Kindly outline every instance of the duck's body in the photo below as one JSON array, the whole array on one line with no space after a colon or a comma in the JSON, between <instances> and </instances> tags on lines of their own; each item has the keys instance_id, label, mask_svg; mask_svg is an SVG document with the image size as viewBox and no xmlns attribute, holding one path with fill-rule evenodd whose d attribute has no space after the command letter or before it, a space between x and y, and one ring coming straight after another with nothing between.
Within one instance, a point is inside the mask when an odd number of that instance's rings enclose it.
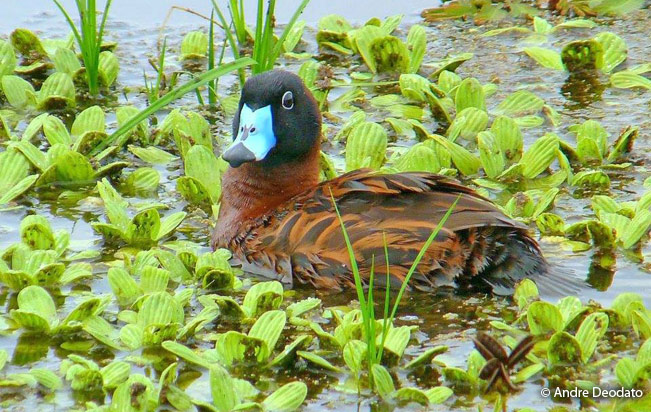
<instances>
[{"instance_id":1,"label":"duck's body","mask_svg":"<svg viewBox=\"0 0 651 412\"><path fill-rule=\"evenodd\" d=\"M224 156L233 166L224 173L219 218L214 232L212 246L228 248L247 270L289 283L297 282L331 290L352 287L353 280L347 248L333 202L337 204L352 244L362 277L368 279L373 261L377 282L384 282L386 270L385 241L387 245L392 283L400 283L428 238L458 196L459 200L450 217L426 252L411 280L411 286L428 290L443 285L488 288L502 294L511 292L514 284L525 277L544 278L548 267L537 244L528 234L526 226L507 217L492 203L461 184L445 177L428 173L382 174L368 170L358 170L319 184L320 118L305 125L292 118L268 101L276 95L283 95L283 108L288 87L293 93L292 101L318 111L312 97L295 76L285 72L269 72L251 79L244 88L240 111L246 104L254 115L240 116L233 127L238 138ZM263 137L267 131L253 116L271 105L273 116L273 146L265 151L245 131L261 129ZM301 153L287 154L296 148L282 144L288 137L280 128L294 128L293 134L309 143ZM256 94L257 81L264 85L266 98L259 102L249 103ZM264 153L261 160L249 160L259 153ZM240 126L241 122L250 121L250 125ZM281 75L281 81L272 78Z\"/></svg>"}]
</instances>

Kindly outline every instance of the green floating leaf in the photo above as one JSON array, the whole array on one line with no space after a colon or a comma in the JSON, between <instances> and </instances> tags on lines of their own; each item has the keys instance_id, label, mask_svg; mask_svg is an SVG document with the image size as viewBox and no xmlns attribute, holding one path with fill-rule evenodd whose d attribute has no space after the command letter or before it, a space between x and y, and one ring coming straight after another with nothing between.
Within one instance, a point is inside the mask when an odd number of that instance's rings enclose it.
<instances>
[{"instance_id":1,"label":"green floating leaf","mask_svg":"<svg viewBox=\"0 0 651 412\"><path fill-rule=\"evenodd\" d=\"M177 181L177 188L182 195L188 200L199 204L204 203L215 204L219 202L219 198L221 194L221 176L227 167L226 163L222 160L217 158L211 150L201 145L195 145L188 150L184 158L186 179ZM205 199L203 193L208 194L209 198Z\"/></svg>"},{"instance_id":2,"label":"green floating leaf","mask_svg":"<svg viewBox=\"0 0 651 412\"><path fill-rule=\"evenodd\" d=\"M14 321L24 328L30 330L48 333L58 325L58 319L54 302L46 290L38 286L28 286L21 291L18 295L18 309L11 310L10 314Z\"/></svg>"},{"instance_id":3,"label":"green floating leaf","mask_svg":"<svg viewBox=\"0 0 651 412\"><path fill-rule=\"evenodd\" d=\"M72 139L65 125L62 120L57 117L52 115L48 115L43 122L43 132L45 136L49 143L53 146L57 144L61 144L69 148L72 144Z\"/></svg>"},{"instance_id":4,"label":"green floating leaf","mask_svg":"<svg viewBox=\"0 0 651 412\"><path fill-rule=\"evenodd\" d=\"M156 147L150 146L145 148L133 145L129 145L128 148L132 153L142 160L148 163L160 165L165 165L179 158L174 155Z\"/></svg>"},{"instance_id":5,"label":"green floating leaf","mask_svg":"<svg viewBox=\"0 0 651 412\"><path fill-rule=\"evenodd\" d=\"M75 97L76 93L72 78L68 74L57 72L48 77L44 82L38 94L37 100L39 109L46 110L52 110L75 106Z\"/></svg>"},{"instance_id":6,"label":"green floating leaf","mask_svg":"<svg viewBox=\"0 0 651 412\"><path fill-rule=\"evenodd\" d=\"M403 387L396 391L393 396L396 400L404 402L415 402L421 405L426 406L430 403L426 393L419 389L411 387Z\"/></svg>"},{"instance_id":7,"label":"green floating leaf","mask_svg":"<svg viewBox=\"0 0 651 412\"><path fill-rule=\"evenodd\" d=\"M542 109L545 101L529 91L524 90L520 90L511 94L497 107L497 111L500 113L511 116L518 116L536 113Z\"/></svg>"},{"instance_id":8,"label":"green floating leaf","mask_svg":"<svg viewBox=\"0 0 651 412\"><path fill-rule=\"evenodd\" d=\"M651 81L645 77L630 71L625 70L612 74L610 78L610 82L613 87L620 88L643 88L651 91Z\"/></svg>"},{"instance_id":9,"label":"green floating leaf","mask_svg":"<svg viewBox=\"0 0 651 412\"><path fill-rule=\"evenodd\" d=\"M423 60L426 50L426 30L420 25L416 24L411 26L407 38L407 46L409 50L409 62L408 69L409 73L417 73Z\"/></svg>"},{"instance_id":10,"label":"green floating leaf","mask_svg":"<svg viewBox=\"0 0 651 412\"><path fill-rule=\"evenodd\" d=\"M598 341L603 337L607 330L608 326L608 316L604 313L592 313L584 319L576 334L576 339L579 343L581 350L581 358L583 363L587 363L596 348Z\"/></svg>"},{"instance_id":11,"label":"green floating leaf","mask_svg":"<svg viewBox=\"0 0 651 412\"><path fill-rule=\"evenodd\" d=\"M478 109L474 107L469 107L456 114L457 115L448 129L447 133L450 140L454 142L458 136L459 137L469 140L474 139L477 134L485 129L488 123L488 114L483 110Z\"/></svg>"},{"instance_id":12,"label":"green floating leaf","mask_svg":"<svg viewBox=\"0 0 651 412\"><path fill-rule=\"evenodd\" d=\"M235 389L233 379L226 370L219 366L215 366L210 369L210 385L213 403L220 412L231 412L241 401ZM172 342L164 342L168 344Z\"/></svg>"},{"instance_id":13,"label":"green floating leaf","mask_svg":"<svg viewBox=\"0 0 651 412\"><path fill-rule=\"evenodd\" d=\"M488 177L494 179L501 174L505 167L506 163L506 159L502 151L499 144L497 144L495 136L490 131L483 131L477 135L480 157L484 169Z\"/></svg>"},{"instance_id":14,"label":"green floating leaf","mask_svg":"<svg viewBox=\"0 0 651 412\"><path fill-rule=\"evenodd\" d=\"M194 59L198 59L206 57L208 46L208 37L205 33L197 31L191 31L184 36L181 46L181 60Z\"/></svg>"},{"instance_id":15,"label":"green floating leaf","mask_svg":"<svg viewBox=\"0 0 651 412\"><path fill-rule=\"evenodd\" d=\"M547 347L547 356L549 361L552 365L565 364L573 365L581 363L581 347L578 341L573 336L566 332L556 332L551 338Z\"/></svg>"},{"instance_id":16,"label":"green floating leaf","mask_svg":"<svg viewBox=\"0 0 651 412\"><path fill-rule=\"evenodd\" d=\"M18 76L10 75L5 75L0 77L1 79L0 84L5 97L10 105L15 108L22 109L30 105L35 104L35 96L36 94L34 88L30 83Z\"/></svg>"},{"instance_id":17,"label":"green floating leaf","mask_svg":"<svg viewBox=\"0 0 651 412\"><path fill-rule=\"evenodd\" d=\"M127 176L125 183L131 193L151 193L156 191L160 182L160 175L156 169L144 167L137 169Z\"/></svg>"},{"instance_id":18,"label":"green floating leaf","mask_svg":"<svg viewBox=\"0 0 651 412\"><path fill-rule=\"evenodd\" d=\"M102 51L99 56L99 68L98 66L99 79L104 87L109 87L113 85L117 78L119 70L119 62L117 57L110 51Z\"/></svg>"},{"instance_id":19,"label":"green floating leaf","mask_svg":"<svg viewBox=\"0 0 651 412\"><path fill-rule=\"evenodd\" d=\"M268 349L269 353L262 353L262 350L258 355L258 361L263 362L267 360L271 352L274 349L286 322L286 316L284 312L279 310L273 310L264 313L260 317L254 324L249 332L249 337L251 337L263 341Z\"/></svg>"},{"instance_id":20,"label":"green floating leaf","mask_svg":"<svg viewBox=\"0 0 651 412\"><path fill-rule=\"evenodd\" d=\"M46 218L40 215L28 215L21 221L20 228L20 234L22 242L28 245L32 250L46 250L53 249L55 244L55 239L50 225Z\"/></svg>"},{"instance_id":21,"label":"green floating leaf","mask_svg":"<svg viewBox=\"0 0 651 412\"><path fill-rule=\"evenodd\" d=\"M371 369L375 389L382 398L386 400L390 399L395 391L395 387L391 376L387 370L382 366L378 364L374 364Z\"/></svg>"},{"instance_id":22,"label":"green floating leaf","mask_svg":"<svg viewBox=\"0 0 651 412\"><path fill-rule=\"evenodd\" d=\"M55 68L58 72L66 73L70 76L74 76L81 68L81 64L76 54L70 49L61 47L56 50L55 55L53 60Z\"/></svg>"},{"instance_id":23,"label":"green floating leaf","mask_svg":"<svg viewBox=\"0 0 651 412\"><path fill-rule=\"evenodd\" d=\"M478 80L474 78L466 78L458 86L455 98L456 109L458 114L468 107L472 107L484 111L486 110L484 90Z\"/></svg>"},{"instance_id":24,"label":"green floating leaf","mask_svg":"<svg viewBox=\"0 0 651 412\"><path fill-rule=\"evenodd\" d=\"M13 72L17 61L13 47L7 42L3 40L0 40L0 78L6 75L11 75Z\"/></svg>"},{"instance_id":25,"label":"green floating leaf","mask_svg":"<svg viewBox=\"0 0 651 412\"><path fill-rule=\"evenodd\" d=\"M408 151L398 158L394 164L395 168L400 171L420 171L434 173L438 173L442 167L436 153L422 142L411 147Z\"/></svg>"},{"instance_id":26,"label":"green floating leaf","mask_svg":"<svg viewBox=\"0 0 651 412\"><path fill-rule=\"evenodd\" d=\"M39 38L30 30L22 28L18 28L11 33L10 40L13 47L22 55L26 58L36 60L47 57L47 54Z\"/></svg>"},{"instance_id":27,"label":"green floating leaf","mask_svg":"<svg viewBox=\"0 0 651 412\"><path fill-rule=\"evenodd\" d=\"M603 53L597 61L596 67L605 73L609 73L625 60L627 57L627 46L623 39L615 34L610 32L602 32L594 38L601 46L603 50Z\"/></svg>"},{"instance_id":28,"label":"green floating leaf","mask_svg":"<svg viewBox=\"0 0 651 412\"><path fill-rule=\"evenodd\" d=\"M286 412L293 411L299 408L306 398L308 387L302 382L297 381L286 384L279 388L262 402L264 410L271 411Z\"/></svg>"},{"instance_id":29,"label":"green floating leaf","mask_svg":"<svg viewBox=\"0 0 651 412\"><path fill-rule=\"evenodd\" d=\"M557 135L552 133L548 133L535 141L533 145L524 153L519 163L523 166L522 175L527 178L532 179L547 169L556 158L556 153L559 143L559 139Z\"/></svg>"},{"instance_id":30,"label":"green floating leaf","mask_svg":"<svg viewBox=\"0 0 651 412\"><path fill-rule=\"evenodd\" d=\"M517 123L509 117L503 116L498 116L492 123L490 130L500 150L507 160L512 161L518 161L521 157L523 149L523 135Z\"/></svg>"},{"instance_id":31,"label":"green floating leaf","mask_svg":"<svg viewBox=\"0 0 651 412\"><path fill-rule=\"evenodd\" d=\"M345 157L346 161L346 170L349 171L361 168L368 167L375 169L379 169L384 162L388 139L387 134L383 127L376 123L370 122L362 122L354 127L347 140Z\"/></svg>"},{"instance_id":32,"label":"green floating leaf","mask_svg":"<svg viewBox=\"0 0 651 412\"><path fill-rule=\"evenodd\" d=\"M525 53L537 62L544 67L549 68L556 70L564 71L565 69L560 54L553 50L543 48L539 47L527 47L523 49Z\"/></svg>"},{"instance_id":33,"label":"green floating leaf","mask_svg":"<svg viewBox=\"0 0 651 412\"><path fill-rule=\"evenodd\" d=\"M550 303L542 301L532 302L527 311L527 321L529 325L530 332L535 335L543 334L549 331L559 332L563 330L564 324L562 315L557 307Z\"/></svg>"},{"instance_id":34,"label":"green floating leaf","mask_svg":"<svg viewBox=\"0 0 651 412\"><path fill-rule=\"evenodd\" d=\"M312 352L301 351L297 351L297 355L309 362L322 368L328 370L336 372L340 372L340 369L334 365L326 359Z\"/></svg>"},{"instance_id":35,"label":"green floating leaf","mask_svg":"<svg viewBox=\"0 0 651 412\"><path fill-rule=\"evenodd\" d=\"M367 352L367 344L362 341L353 339L348 342L344 345L343 352L343 357L344 361L350 370L355 374L359 374L362 370L362 365L365 359Z\"/></svg>"},{"instance_id":36,"label":"green floating leaf","mask_svg":"<svg viewBox=\"0 0 651 412\"><path fill-rule=\"evenodd\" d=\"M272 281L268 282L263 282L255 284L246 294L242 304L242 307L249 317L256 317L268 310L278 309L283 300L283 288L281 283L277 281Z\"/></svg>"},{"instance_id":37,"label":"green floating leaf","mask_svg":"<svg viewBox=\"0 0 651 412\"><path fill-rule=\"evenodd\" d=\"M583 70L593 70L599 66L603 60L604 54L604 50L601 43L593 39L587 40L579 40L570 42L563 47L561 54L562 61L566 68L571 72L577 72Z\"/></svg>"},{"instance_id":38,"label":"green floating leaf","mask_svg":"<svg viewBox=\"0 0 651 412\"><path fill-rule=\"evenodd\" d=\"M481 166L481 160L475 156L462 146L455 143L441 136L435 135L431 135L431 137L448 150L454 164L462 174L467 176L476 174Z\"/></svg>"}]
</instances>

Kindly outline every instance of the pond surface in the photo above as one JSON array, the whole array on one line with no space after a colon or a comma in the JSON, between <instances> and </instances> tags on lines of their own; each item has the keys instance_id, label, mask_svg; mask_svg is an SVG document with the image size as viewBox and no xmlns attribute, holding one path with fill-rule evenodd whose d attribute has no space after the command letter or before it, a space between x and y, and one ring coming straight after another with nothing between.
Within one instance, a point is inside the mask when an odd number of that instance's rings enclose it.
<instances>
[{"instance_id":1,"label":"pond surface","mask_svg":"<svg viewBox=\"0 0 651 412\"><path fill-rule=\"evenodd\" d=\"M434 64L449 54L473 53L474 57L455 70L462 78L475 77L483 84L491 82L499 86L487 100L490 109L519 88L532 91L560 113L560 127L545 126L523 129L526 147L546 132L553 131L574 146L575 140L567 126L595 118L605 127L611 143L626 126L633 125L641 130L627 170L609 172L612 188L600 193L612 195L619 202L638 200L644 192L643 181L650 176L651 152L651 93L636 89L607 88L608 78L604 75L595 79L596 85L581 94L567 73L551 71L536 64L521 52L524 36L512 33L491 37L478 37L484 32L499 25L476 26L472 23L455 20L427 25L427 52L421 72L430 73ZM463 367L472 348L471 336L513 308L510 300L486 296L459 296L453 293L442 292L433 294L408 294L399 308L399 324L419 327L406 354L415 356L430 347L446 344L450 349L441 359L451 366ZM115 0L109 18L107 39L119 42L116 51L121 67L116 94L107 109L109 130L115 128L114 107L127 104L143 107L147 104L144 94L135 92L143 84L143 69L151 79L154 74L147 60L155 57L161 27L172 5L182 5L204 15L210 14L209 2L201 0L177 2L166 0L156 2ZM64 229L70 232L72 250L97 250L101 255L93 261L93 280L74 288L74 292L111 293L105 274L113 261L120 259L115 250L107 248L89 224L104 219L104 210L96 194L89 191L79 201L66 203L58 197L62 192L39 190L20 199L16 208L0 211L0 251L20 240L19 223L24 216L35 213L46 216L55 230ZM559 270L572 272L592 285L579 295L584 304L592 299L607 308L619 293L633 291L640 294L647 308L651 307L651 246L647 240L636 252L616 251L616 265L604 270L594 263L599 258L592 249L581 252L570 251L557 239L543 237L539 240L544 253ZM398 13L407 15L398 30L398 36L405 37L410 25L421 21L420 10L435 5L431 0L400 2L391 0L367 1L313 0L302 17L308 22L301 49L309 53L319 53L315 41L316 23L322 16L332 13L344 15L351 22L361 24L373 17L383 18ZM345 376L333 372L326 374L303 367L300 371L287 371L278 376L270 371L262 373L264 379L285 381L294 375L307 381L310 388L306 410L385 410L373 399L360 401L357 394L336 389L345 384ZM575 38L588 38L606 29L622 37L628 46L627 66L648 63L648 38L651 28L648 9L620 19L607 19L597 28L559 31L550 36L549 44L558 47ZM184 173L179 160L166 166L155 166L161 176L161 186L151 200L168 205L165 215L188 209L190 213L177 232L177 239L194 241L208 252L211 216L180 201L174 181ZM43 38L67 36L68 30L57 10L49 1L24 0L4 7L0 21L0 38L5 39L15 27L27 27ZM11 363L4 372L25 372L14 352L19 342L45 352L27 367L46 367L57 371L61 359L71 353L52 345L38 349L36 343L16 332L0 339L0 348L8 351ZM190 30L207 31L207 23L199 17L176 9L164 28L170 52L169 71L182 67L176 58L183 35ZM570 223L594 217L590 204L591 193L577 193L570 187L563 189L557 198L554 211ZM539 396L541 379L524 384L524 390L510 400L509 407L530 407L541 411L555 404ZM25 410L42 404L42 394L35 389L17 393L4 388L0 394L10 410ZM313 296L322 298L323 307L346 306L357 298L352 292L333 295L300 288L286 297L290 301ZM325 56L321 60L331 63L334 77L345 80L364 63ZM213 119L213 130L219 147L229 133L230 117L211 109L202 112ZM50 410L67 410L84 398L65 391L58 391ZM476 399L460 396L439 410L477 410ZM189 395L209 401L208 380L204 373L188 390ZM341 172L345 144L331 141L325 148ZM340 122L327 117L326 137L332 139L350 113L335 113ZM387 155L414 144L414 140L393 133ZM381 122L387 117L386 111L362 102L368 119ZM3 287L0 297L5 313L15 306L15 293ZM415 377L399 371L400 380L413 382L423 378L431 386L444 379L435 376ZM278 2L278 21L286 21L292 13L283 0ZM157 380L160 372L152 364L133 368ZM225 96L234 92L233 77L221 81L219 92ZM187 95L174 106L196 109L196 98ZM303 62L287 59L280 64L296 72ZM382 89L367 88L367 100L384 93ZM331 91L331 101L349 90L342 87ZM97 359L107 358L105 351L95 348L91 355ZM115 316L120 308L112 303L107 310ZM132 203L144 202L141 198L124 196ZM17 125L22 131L33 115ZM63 313L76 304L67 299ZM187 365L184 373L191 375L197 369ZM517 24L531 28L531 23L519 19ZM423 123L434 128L436 122L427 118ZM63 5L72 8L74 1L66 0ZM126 154L120 155L133 163L134 157ZM198 346L208 348L207 342L195 342ZM118 358L129 355L119 352Z\"/></svg>"}]
</instances>

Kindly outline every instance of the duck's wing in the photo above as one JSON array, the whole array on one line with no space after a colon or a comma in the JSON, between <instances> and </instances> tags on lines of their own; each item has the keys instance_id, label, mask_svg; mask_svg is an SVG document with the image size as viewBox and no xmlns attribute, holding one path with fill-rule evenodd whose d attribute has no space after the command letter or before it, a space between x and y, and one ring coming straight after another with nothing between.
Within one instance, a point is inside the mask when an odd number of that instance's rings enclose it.
<instances>
[{"instance_id":1,"label":"duck's wing","mask_svg":"<svg viewBox=\"0 0 651 412\"><path fill-rule=\"evenodd\" d=\"M352 285L353 280L347 248L333 202L337 205L351 242L363 278L368 279L373 265L378 282L384 282L388 258L392 282L401 282L432 232L458 197L456 206L420 262L410 284L425 289L453 283L474 283L480 277L490 278L492 286L508 288L521 278L544 269L545 263L536 244L527 234L525 226L505 216L496 206L473 191L446 177L425 173L380 174L367 171L356 171L324 183L292 200L286 207L266 216L251 226L239 245L241 257L246 269L290 281L310 283L319 288L340 288Z\"/></svg>"}]
</instances>

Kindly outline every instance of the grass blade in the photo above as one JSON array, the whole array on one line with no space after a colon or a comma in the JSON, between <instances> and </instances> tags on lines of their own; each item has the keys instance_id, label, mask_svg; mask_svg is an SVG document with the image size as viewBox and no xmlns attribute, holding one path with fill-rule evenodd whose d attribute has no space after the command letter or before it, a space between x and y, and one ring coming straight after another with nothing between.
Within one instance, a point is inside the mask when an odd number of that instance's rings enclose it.
<instances>
[{"instance_id":1,"label":"grass blade","mask_svg":"<svg viewBox=\"0 0 651 412\"><path fill-rule=\"evenodd\" d=\"M180 86L172 90L153 104L143 110L133 117L96 147L92 154L94 155L100 152L117 140L118 145L123 144L127 132L149 116L173 101L194 90L204 85L214 79L235 70L245 67L254 63L252 59L245 57L223 65L212 70L208 71Z\"/></svg>"}]
</instances>

